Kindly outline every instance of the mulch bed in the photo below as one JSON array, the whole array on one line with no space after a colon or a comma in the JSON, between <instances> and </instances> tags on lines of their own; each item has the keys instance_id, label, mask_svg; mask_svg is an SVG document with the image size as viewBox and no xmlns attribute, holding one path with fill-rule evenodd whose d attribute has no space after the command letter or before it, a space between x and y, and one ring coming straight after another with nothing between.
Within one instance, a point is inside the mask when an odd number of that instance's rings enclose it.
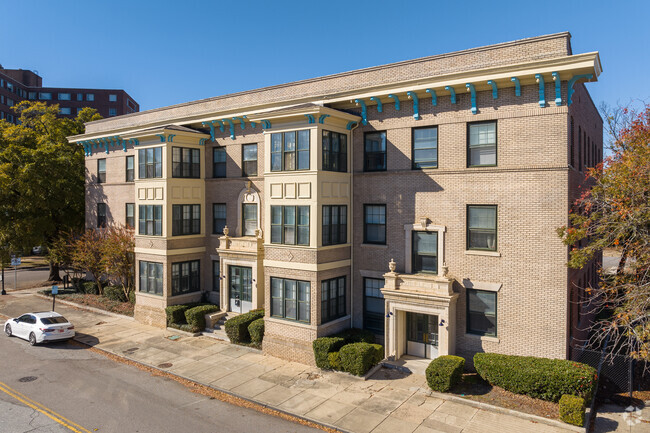
<instances>
[{"instance_id":1,"label":"mulch bed","mask_svg":"<svg viewBox=\"0 0 650 433\"><path fill-rule=\"evenodd\" d=\"M134 305L128 302L118 302L99 295L75 293L77 294L72 294L58 295L57 297L64 300L93 307L107 311L132 317L134 314Z\"/></svg>"},{"instance_id":2,"label":"mulch bed","mask_svg":"<svg viewBox=\"0 0 650 433\"><path fill-rule=\"evenodd\" d=\"M513 393L496 386L492 386L475 373L463 374L463 381L452 389L450 393L460 397L488 404L518 411L551 419L559 419L559 404Z\"/></svg>"}]
</instances>

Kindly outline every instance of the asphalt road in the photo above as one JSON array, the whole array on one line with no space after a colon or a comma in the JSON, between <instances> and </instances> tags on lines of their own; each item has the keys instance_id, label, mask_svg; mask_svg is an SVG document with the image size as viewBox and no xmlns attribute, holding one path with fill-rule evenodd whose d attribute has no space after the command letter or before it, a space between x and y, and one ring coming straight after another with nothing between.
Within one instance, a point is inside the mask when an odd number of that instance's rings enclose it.
<instances>
[{"instance_id":1,"label":"asphalt road","mask_svg":"<svg viewBox=\"0 0 650 433\"><path fill-rule=\"evenodd\" d=\"M16 274L17 287L20 289L33 287L46 281L49 276L49 268L45 267L35 268L22 268L18 267ZM14 280L14 269L5 268L5 290L9 291L15 289ZM61 278L65 274L61 271Z\"/></svg>"},{"instance_id":2,"label":"asphalt road","mask_svg":"<svg viewBox=\"0 0 650 433\"><path fill-rule=\"evenodd\" d=\"M8 338L3 333L0 337L0 433L49 432L163 432L299 432L318 431L302 425L193 393L182 385L170 379L151 375L134 367L110 360L75 343L57 343L32 347L25 341L14 337Z\"/></svg>"}]
</instances>

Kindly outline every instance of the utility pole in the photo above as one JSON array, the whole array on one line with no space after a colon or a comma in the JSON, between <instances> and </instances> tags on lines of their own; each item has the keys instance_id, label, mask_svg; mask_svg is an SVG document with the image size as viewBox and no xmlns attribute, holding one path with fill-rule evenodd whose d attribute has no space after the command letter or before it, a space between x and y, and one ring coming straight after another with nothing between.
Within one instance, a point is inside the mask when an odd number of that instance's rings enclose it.
<instances>
[{"instance_id":1,"label":"utility pole","mask_svg":"<svg viewBox=\"0 0 650 433\"><path fill-rule=\"evenodd\" d=\"M2 282L2 286L1 290L0 295L5 295L7 294L5 290L5 270L4 263L2 263L2 277L1 275Z\"/></svg>"}]
</instances>

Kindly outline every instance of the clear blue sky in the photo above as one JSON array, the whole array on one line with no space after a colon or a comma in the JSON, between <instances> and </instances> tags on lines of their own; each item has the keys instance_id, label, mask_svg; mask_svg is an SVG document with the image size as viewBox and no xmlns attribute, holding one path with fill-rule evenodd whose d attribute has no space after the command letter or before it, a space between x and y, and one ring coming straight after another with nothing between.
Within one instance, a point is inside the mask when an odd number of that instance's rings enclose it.
<instances>
[{"instance_id":1,"label":"clear blue sky","mask_svg":"<svg viewBox=\"0 0 650 433\"><path fill-rule=\"evenodd\" d=\"M519 1L515 2L461 1L246 1L230 2L202 0L160 1L131 0L96 1L46 0L16 1L0 0L0 63L5 67L37 70L47 86L105 88L123 88L135 98L143 110L245 90L409 59L562 31L571 31L573 53L600 51L603 71L598 83L587 85L596 104L627 102L633 97L650 102L649 1Z\"/></svg>"}]
</instances>

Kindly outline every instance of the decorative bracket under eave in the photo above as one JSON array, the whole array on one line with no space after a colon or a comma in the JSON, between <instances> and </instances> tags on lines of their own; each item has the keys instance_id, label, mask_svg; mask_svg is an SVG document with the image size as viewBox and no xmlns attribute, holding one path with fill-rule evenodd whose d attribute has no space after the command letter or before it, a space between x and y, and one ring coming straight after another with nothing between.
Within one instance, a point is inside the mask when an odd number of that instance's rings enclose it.
<instances>
[{"instance_id":1,"label":"decorative bracket under eave","mask_svg":"<svg viewBox=\"0 0 650 433\"><path fill-rule=\"evenodd\" d=\"M398 96L397 96L393 94L389 94L388 97L394 99L395 103L395 110L398 111L400 110L400 102Z\"/></svg>"},{"instance_id":2,"label":"decorative bracket under eave","mask_svg":"<svg viewBox=\"0 0 650 433\"><path fill-rule=\"evenodd\" d=\"M169 134L167 138L167 141L171 143L173 142L173 138L177 135L175 134Z\"/></svg>"},{"instance_id":3,"label":"decorative bracket under eave","mask_svg":"<svg viewBox=\"0 0 650 433\"><path fill-rule=\"evenodd\" d=\"M419 109L419 101L418 97L416 93L412 91L408 91L407 94L408 98L413 100L413 109L414 113L413 116L416 120L420 120Z\"/></svg>"},{"instance_id":4,"label":"decorative bracket under eave","mask_svg":"<svg viewBox=\"0 0 650 433\"><path fill-rule=\"evenodd\" d=\"M331 116L328 114L323 114L319 116L318 123L320 124L324 124L325 119Z\"/></svg>"},{"instance_id":5,"label":"decorative bracket under eave","mask_svg":"<svg viewBox=\"0 0 650 433\"><path fill-rule=\"evenodd\" d=\"M234 122L235 121L239 120L240 122L241 129L243 130L245 129L245 125L244 120L242 117L233 117Z\"/></svg>"},{"instance_id":6,"label":"decorative bracket under eave","mask_svg":"<svg viewBox=\"0 0 650 433\"><path fill-rule=\"evenodd\" d=\"M252 121L250 121L251 128L255 129L256 125L256 123ZM245 120L248 120L246 115L241 117Z\"/></svg>"},{"instance_id":7,"label":"decorative bracket under eave","mask_svg":"<svg viewBox=\"0 0 650 433\"><path fill-rule=\"evenodd\" d=\"M271 122L268 120L261 120L262 128L265 129L270 129L272 126Z\"/></svg>"},{"instance_id":8,"label":"decorative bracket under eave","mask_svg":"<svg viewBox=\"0 0 650 433\"><path fill-rule=\"evenodd\" d=\"M367 108L364 100L362 99L355 99L354 101L356 104L361 106L361 110L362 121L363 125L367 125Z\"/></svg>"},{"instance_id":9,"label":"decorative bracket under eave","mask_svg":"<svg viewBox=\"0 0 650 433\"><path fill-rule=\"evenodd\" d=\"M223 122L228 123L230 128L230 138L234 140L235 138L235 127L233 122L231 119L225 118L227 119L223 119Z\"/></svg>"},{"instance_id":10,"label":"decorative bracket under eave","mask_svg":"<svg viewBox=\"0 0 650 433\"><path fill-rule=\"evenodd\" d=\"M382 103L379 97L372 96L374 97L370 97L370 100L376 102L377 104L377 110L380 114L383 110Z\"/></svg>"},{"instance_id":11,"label":"decorative bracket under eave","mask_svg":"<svg viewBox=\"0 0 650 433\"><path fill-rule=\"evenodd\" d=\"M433 89L426 89L425 92L431 94L432 98L432 106L437 106L437 95L435 90Z\"/></svg>"},{"instance_id":12,"label":"decorative bracket under eave","mask_svg":"<svg viewBox=\"0 0 650 433\"><path fill-rule=\"evenodd\" d=\"M357 125L359 123L356 121L349 121L347 124L346 128L347 130L351 130L353 126Z\"/></svg>"},{"instance_id":13,"label":"decorative bracket under eave","mask_svg":"<svg viewBox=\"0 0 650 433\"><path fill-rule=\"evenodd\" d=\"M475 87L474 85L470 83L466 83L466 87L469 92L470 92L471 96L471 103L472 107L471 110L472 114L477 114L476 96L476 92Z\"/></svg>"},{"instance_id":14,"label":"decorative bracket under eave","mask_svg":"<svg viewBox=\"0 0 650 433\"><path fill-rule=\"evenodd\" d=\"M576 82L580 79L585 79L589 80L593 78L593 74L581 74L573 77L568 81L567 88L567 106L571 105L572 101L572 96L574 92L573 87Z\"/></svg>"},{"instance_id":15,"label":"decorative bracket under eave","mask_svg":"<svg viewBox=\"0 0 650 433\"><path fill-rule=\"evenodd\" d=\"M445 86L445 90L450 91L451 101L452 104L456 104L456 94L454 88L450 86Z\"/></svg>"},{"instance_id":16,"label":"decorative bracket under eave","mask_svg":"<svg viewBox=\"0 0 650 433\"><path fill-rule=\"evenodd\" d=\"M555 105L557 106L561 106L562 102L561 97L561 80L558 72L552 72L552 76L554 81L555 81Z\"/></svg>"},{"instance_id":17,"label":"decorative bracket under eave","mask_svg":"<svg viewBox=\"0 0 650 433\"><path fill-rule=\"evenodd\" d=\"M202 122L202 125L210 128L210 133L211 141L215 142L215 133L214 122Z\"/></svg>"},{"instance_id":18,"label":"decorative bracket under eave","mask_svg":"<svg viewBox=\"0 0 650 433\"><path fill-rule=\"evenodd\" d=\"M203 146L207 140L207 138L201 138L199 141L199 145Z\"/></svg>"},{"instance_id":19,"label":"decorative bracket under eave","mask_svg":"<svg viewBox=\"0 0 650 433\"><path fill-rule=\"evenodd\" d=\"M156 136L160 138L160 142L163 143L165 142L165 138L164 134L156 134Z\"/></svg>"},{"instance_id":20,"label":"decorative bracket under eave","mask_svg":"<svg viewBox=\"0 0 650 433\"><path fill-rule=\"evenodd\" d=\"M535 77L538 84L539 82L539 104L542 108L546 106L545 95L545 84L543 76L540 74L535 74Z\"/></svg>"},{"instance_id":21,"label":"decorative bracket under eave","mask_svg":"<svg viewBox=\"0 0 650 433\"><path fill-rule=\"evenodd\" d=\"M511 77L511 81L515 83L515 95L517 96L521 96L521 87L519 79L516 77Z\"/></svg>"},{"instance_id":22,"label":"decorative bracket under eave","mask_svg":"<svg viewBox=\"0 0 650 433\"><path fill-rule=\"evenodd\" d=\"M493 99L497 99L498 97L498 91L496 82L495 82L492 80L488 80L487 83L489 85L492 87L492 93Z\"/></svg>"},{"instance_id":23,"label":"decorative bracket under eave","mask_svg":"<svg viewBox=\"0 0 650 433\"><path fill-rule=\"evenodd\" d=\"M317 122L312 114L304 114L305 118L306 116L308 120L308 124L313 124Z\"/></svg>"}]
</instances>

